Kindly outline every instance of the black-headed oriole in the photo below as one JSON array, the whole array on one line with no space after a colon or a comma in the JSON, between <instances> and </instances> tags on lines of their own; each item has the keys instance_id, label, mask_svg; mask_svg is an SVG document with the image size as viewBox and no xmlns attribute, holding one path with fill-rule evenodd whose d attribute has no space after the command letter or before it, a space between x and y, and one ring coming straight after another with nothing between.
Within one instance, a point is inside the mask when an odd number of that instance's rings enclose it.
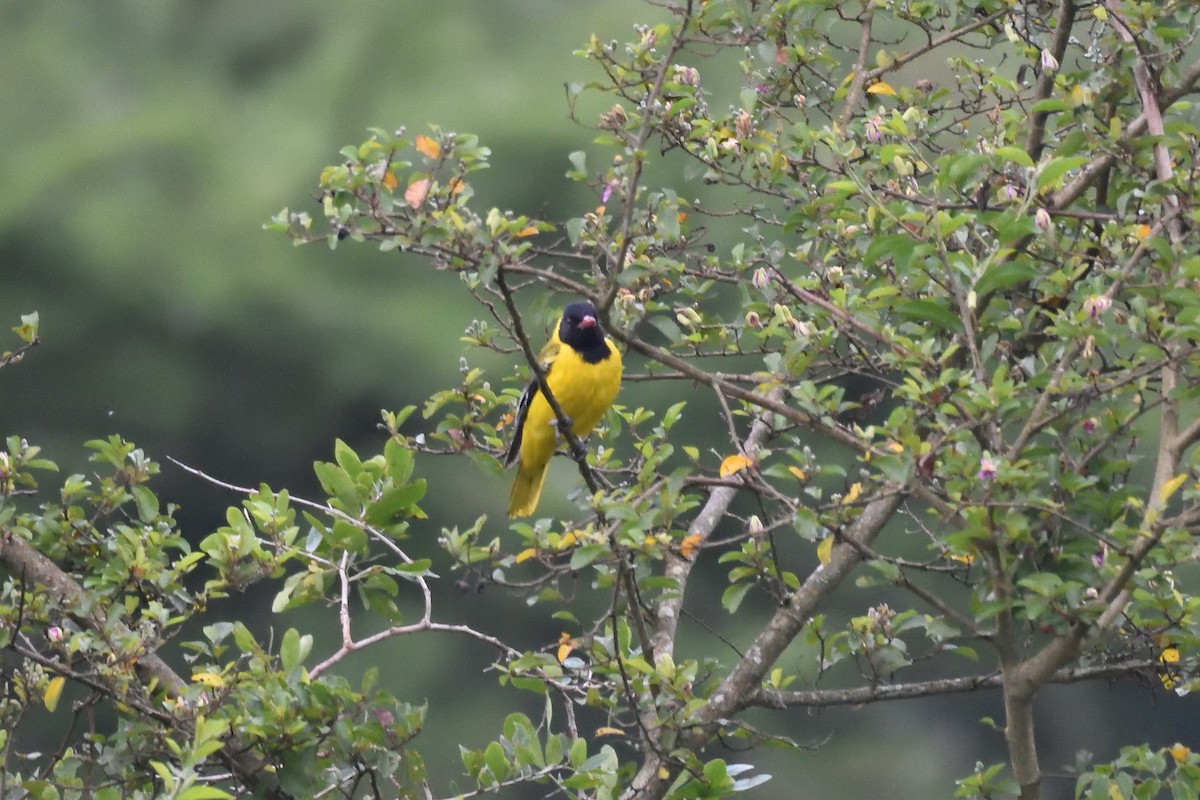
<instances>
[{"instance_id":1,"label":"black-headed oriole","mask_svg":"<svg viewBox=\"0 0 1200 800\"><path fill-rule=\"evenodd\" d=\"M567 305L551 338L538 356L549 389L564 414L571 422L571 430L576 437L584 438L594 429L617 395L622 377L622 360L620 352L602 330L595 307L589 302L574 302ZM536 511L549 463L559 441L556 416L534 378L525 389L518 402L514 435L506 456L505 466L518 462L518 471L512 487L508 512L510 517L528 516Z\"/></svg>"}]
</instances>

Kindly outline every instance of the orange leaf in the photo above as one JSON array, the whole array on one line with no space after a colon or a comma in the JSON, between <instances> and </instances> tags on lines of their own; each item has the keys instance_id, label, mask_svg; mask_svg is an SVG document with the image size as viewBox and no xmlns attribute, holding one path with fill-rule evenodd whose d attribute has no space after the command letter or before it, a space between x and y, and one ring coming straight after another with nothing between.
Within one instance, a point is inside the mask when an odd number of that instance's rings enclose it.
<instances>
[{"instance_id":1,"label":"orange leaf","mask_svg":"<svg viewBox=\"0 0 1200 800\"><path fill-rule=\"evenodd\" d=\"M561 664L569 655L576 645L568 633L563 632L560 636L556 657Z\"/></svg>"},{"instance_id":2,"label":"orange leaf","mask_svg":"<svg viewBox=\"0 0 1200 800\"><path fill-rule=\"evenodd\" d=\"M800 481L807 481L807 473L802 469L794 465L788 467L789 472L795 476Z\"/></svg>"},{"instance_id":3,"label":"orange leaf","mask_svg":"<svg viewBox=\"0 0 1200 800\"><path fill-rule=\"evenodd\" d=\"M625 735L623 731L613 727L603 726L596 729L595 735L600 736L612 735L621 736Z\"/></svg>"},{"instance_id":4,"label":"orange leaf","mask_svg":"<svg viewBox=\"0 0 1200 800\"><path fill-rule=\"evenodd\" d=\"M382 181L384 187L393 192L398 186L398 180L393 172L387 171L384 175Z\"/></svg>"},{"instance_id":5,"label":"orange leaf","mask_svg":"<svg viewBox=\"0 0 1200 800\"><path fill-rule=\"evenodd\" d=\"M515 234L515 237L520 238L535 235L539 232L537 226L530 225L523 228Z\"/></svg>"},{"instance_id":6,"label":"orange leaf","mask_svg":"<svg viewBox=\"0 0 1200 800\"><path fill-rule=\"evenodd\" d=\"M1139 224L1137 227L1137 238L1142 239L1148 237L1152 229L1150 225L1144 224Z\"/></svg>"},{"instance_id":7,"label":"orange leaf","mask_svg":"<svg viewBox=\"0 0 1200 800\"><path fill-rule=\"evenodd\" d=\"M448 185L450 189L451 195L456 195L463 191L466 185L464 181L456 177L449 179Z\"/></svg>"},{"instance_id":8,"label":"orange leaf","mask_svg":"<svg viewBox=\"0 0 1200 800\"><path fill-rule=\"evenodd\" d=\"M1175 743L1172 747L1167 748L1167 751L1177 763L1185 763L1187 760L1191 752L1189 748L1179 743Z\"/></svg>"},{"instance_id":9,"label":"orange leaf","mask_svg":"<svg viewBox=\"0 0 1200 800\"><path fill-rule=\"evenodd\" d=\"M680 544L680 553L683 558L691 558L697 548L703 539L702 535L697 533L688 535L683 538Z\"/></svg>"},{"instance_id":10,"label":"orange leaf","mask_svg":"<svg viewBox=\"0 0 1200 800\"><path fill-rule=\"evenodd\" d=\"M431 159L437 159L440 154L440 147L437 141L430 137L425 135L418 135L415 140L415 148L424 155Z\"/></svg>"},{"instance_id":11,"label":"orange leaf","mask_svg":"<svg viewBox=\"0 0 1200 800\"><path fill-rule=\"evenodd\" d=\"M405 192L405 199L407 203L412 209L416 210L424 203L430 187L430 181L428 178L415 181L409 185Z\"/></svg>"},{"instance_id":12,"label":"orange leaf","mask_svg":"<svg viewBox=\"0 0 1200 800\"><path fill-rule=\"evenodd\" d=\"M688 213L683 211L677 212L677 223L683 223L687 219Z\"/></svg>"},{"instance_id":13,"label":"orange leaf","mask_svg":"<svg viewBox=\"0 0 1200 800\"><path fill-rule=\"evenodd\" d=\"M896 90L885 82L879 81L867 88L867 93L874 94L896 95Z\"/></svg>"},{"instance_id":14,"label":"orange leaf","mask_svg":"<svg viewBox=\"0 0 1200 800\"><path fill-rule=\"evenodd\" d=\"M721 463L719 473L722 478L728 477L754 464L753 460L746 456L741 454L735 454L725 458Z\"/></svg>"}]
</instances>

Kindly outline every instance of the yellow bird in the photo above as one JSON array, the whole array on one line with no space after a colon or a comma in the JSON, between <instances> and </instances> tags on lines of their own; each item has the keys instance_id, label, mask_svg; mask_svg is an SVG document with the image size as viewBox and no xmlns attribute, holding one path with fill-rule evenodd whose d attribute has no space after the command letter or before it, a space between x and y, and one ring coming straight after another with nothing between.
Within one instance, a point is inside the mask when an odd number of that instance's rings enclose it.
<instances>
[{"instance_id":1,"label":"yellow bird","mask_svg":"<svg viewBox=\"0 0 1200 800\"><path fill-rule=\"evenodd\" d=\"M566 417L570 420L572 433L581 439L590 434L614 400L619 390L622 373L622 355L602 330L595 307L589 302L575 302L566 306L554 334L538 356L548 388ZM512 487L508 512L510 517L528 516L536 510L550 460L556 449L559 438L555 414L534 379L527 385L518 402L514 436L506 455L505 467L518 462L518 471Z\"/></svg>"}]
</instances>

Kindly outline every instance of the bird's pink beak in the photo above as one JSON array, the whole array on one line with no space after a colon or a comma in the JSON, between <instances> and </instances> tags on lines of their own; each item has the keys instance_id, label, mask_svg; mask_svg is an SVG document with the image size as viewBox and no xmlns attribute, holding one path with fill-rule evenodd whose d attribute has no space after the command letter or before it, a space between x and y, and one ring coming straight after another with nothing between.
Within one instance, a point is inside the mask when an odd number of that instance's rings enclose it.
<instances>
[{"instance_id":1,"label":"bird's pink beak","mask_svg":"<svg viewBox=\"0 0 1200 800\"><path fill-rule=\"evenodd\" d=\"M580 321L578 327L582 329L590 329L596 325L596 319L591 316L584 316Z\"/></svg>"}]
</instances>

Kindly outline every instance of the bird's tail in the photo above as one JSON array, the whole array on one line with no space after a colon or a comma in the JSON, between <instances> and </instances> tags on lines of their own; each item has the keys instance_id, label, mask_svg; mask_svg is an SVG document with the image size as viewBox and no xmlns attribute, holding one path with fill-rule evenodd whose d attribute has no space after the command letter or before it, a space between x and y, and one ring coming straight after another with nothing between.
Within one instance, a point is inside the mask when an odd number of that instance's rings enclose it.
<instances>
[{"instance_id":1,"label":"bird's tail","mask_svg":"<svg viewBox=\"0 0 1200 800\"><path fill-rule=\"evenodd\" d=\"M509 517L522 517L532 515L537 507L549 464L527 466L524 462L519 462L517 474L512 485L508 513Z\"/></svg>"}]
</instances>

